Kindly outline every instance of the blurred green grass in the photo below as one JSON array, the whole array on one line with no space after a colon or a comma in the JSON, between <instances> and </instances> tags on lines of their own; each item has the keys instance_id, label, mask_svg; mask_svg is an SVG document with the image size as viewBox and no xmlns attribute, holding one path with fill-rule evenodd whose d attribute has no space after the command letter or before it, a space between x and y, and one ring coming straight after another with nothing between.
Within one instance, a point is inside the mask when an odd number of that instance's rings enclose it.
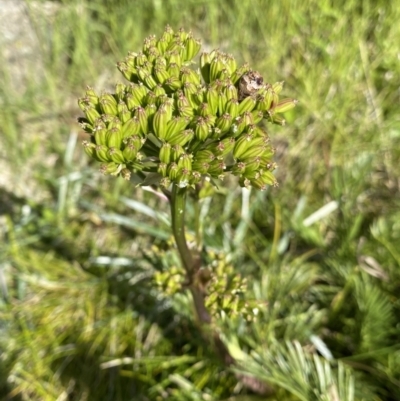
<instances>
[{"instance_id":1,"label":"blurred green grass","mask_svg":"<svg viewBox=\"0 0 400 401\"><path fill-rule=\"evenodd\" d=\"M145 36L161 33L166 24L192 30L207 49L218 47L249 63L270 82L285 80L284 93L301 101L288 117L287 127L270 127L271 138L277 150L279 188L248 195L229 181L210 203L203 203L205 246L228 259L236 272L248 278L247 297L265 306L254 324L228 317L220 321L221 330L238 339L243 349L258 351L264 370L247 360L249 372L278 386L273 400L322 399L296 391L288 373L286 387L279 379L279 364L267 353L270 347L288 361L289 371L298 369L292 348L284 349L285 341L299 341L311 351L343 362L354 377L355 400L400 400L400 190L400 145L399 82L400 5L382 0L308 1L283 0L163 1L78 1L22 2L34 40L34 62L14 49L14 59L0 51L0 147L2 176L0 190L0 279L2 298L0 305L0 396L7 400L207 400L236 399L250 392L238 384L233 373L219 363L191 319L190 301L185 293L169 296L154 283L154 273L178 264L176 254L169 252L168 206L163 200L128 183L101 176L82 151L76 117L80 115L76 102L87 84L106 91L122 79L114 65L130 51L138 51ZM126 198L138 201L128 205Z\"/></svg>"}]
</instances>

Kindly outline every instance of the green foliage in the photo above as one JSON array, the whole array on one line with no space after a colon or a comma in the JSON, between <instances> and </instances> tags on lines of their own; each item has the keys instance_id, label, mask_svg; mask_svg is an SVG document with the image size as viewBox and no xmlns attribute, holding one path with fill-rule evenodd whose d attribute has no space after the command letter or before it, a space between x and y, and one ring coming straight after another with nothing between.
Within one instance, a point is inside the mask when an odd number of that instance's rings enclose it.
<instances>
[{"instance_id":1,"label":"green foliage","mask_svg":"<svg viewBox=\"0 0 400 401\"><path fill-rule=\"evenodd\" d=\"M94 1L24 2L26 20L21 17L21 26L29 25L35 57L26 56L14 42L10 53L2 42L0 54L0 169L0 399L11 400L261 400L361 400L400 401L400 286L399 219L400 133L398 81L400 74L398 56L400 5L382 0L325 2L284 0L160 1ZM258 193L239 189L234 177L225 179L224 188L208 189L214 196L189 201L187 215L189 240L201 236L206 264L213 278L208 284L210 304L223 306L223 313L215 313L216 325L240 364L230 369L218 359L194 321L190 294L172 279L165 280L181 267L171 240L168 202L149 188L135 188L135 183L104 178L77 145L83 138L76 134L77 98L89 82L99 93L120 79L114 63L136 49L149 34L161 34L166 24L191 31L207 46L236 55L239 65L247 61L269 82L286 81L284 91L300 100L299 106L287 114L287 127L267 126L277 161L276 177L281 186Z\"/></svg>"}]
</instances>

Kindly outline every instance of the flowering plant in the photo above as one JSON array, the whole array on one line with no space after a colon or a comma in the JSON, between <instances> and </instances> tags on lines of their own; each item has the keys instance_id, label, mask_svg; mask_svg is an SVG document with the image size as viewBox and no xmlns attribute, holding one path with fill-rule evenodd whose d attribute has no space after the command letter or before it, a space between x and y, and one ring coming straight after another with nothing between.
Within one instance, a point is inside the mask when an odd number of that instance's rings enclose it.
<instances>
[{"instance_id":1,"label":"flowering plant","mask_svg":"<svg viewBox=\"0 0 400 401\"><path fill-rule=\"evenodd\" d=\"M182 29L176 32L167 26L161 37L150 36L144 40L142 52L132 53L116 65L130 84L117 84L114 94L104 93L98 96L90 87L78 103L86 117L78 118L81 125L91 138L83 142L84 149L89 156L102 163L101 169L103 173L130 179L132 174L140 176L142 185L160 186L170 201L173 233L186 275L185 282L191 293L199 321L204 325L209 325L212 319L205 298L205 290L212 277L203 266L199 242L196 249L189 249L185 235L185 208L186 194L190 188L198 189L204 180L212 181L221 180L230 173L238 177L240 186L263 190L269 185L278 185L272 172L277 166L272 160L274 152L267 133L260 123L265 120L283 126L285 122L281 114L295 106L296 100L288 98L278 99L284 83L266 83L261 75L246 64L238 68L234 57L217 50L200 54L200 64L197 70L191 68L195 56L200 52L201 43ZM227 363L234 361L218 336L215 332L212 338Z\"/></svg>"}]
</instances>

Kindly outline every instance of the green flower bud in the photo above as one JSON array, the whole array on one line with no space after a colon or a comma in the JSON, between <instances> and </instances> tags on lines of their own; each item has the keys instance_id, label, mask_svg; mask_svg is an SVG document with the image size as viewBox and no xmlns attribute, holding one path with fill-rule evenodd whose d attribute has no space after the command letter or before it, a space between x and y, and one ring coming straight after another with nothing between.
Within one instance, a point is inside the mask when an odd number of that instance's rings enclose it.
<instances>
[{"instance_id":1,"label":"green flower bud","mask_svg":"<svg viewBox=\"0 0 400 401\"><path fill-rule=\"evenodd\" d=\"M210 135L210 128L206 121L203 117L199 116L194 124L194 127L195 137L201 141L205 141Z\"/></svg>"},{"instance_id":2,"label":"green flower bud","mask_svg":"<svg viewBox=\"0 0 400 401\"><path fill-rule=\"evenodd\" d=\"M189 184L191 177L191 171L189 170L183 169L179 169L177 176L177 179L176 179L178 187L183 188L187 187Z\"/></svg>"},{"instance_id":3,"label":"green flower bud","mask_svg":"<svg viewBox=\"0 0 400 401\"><path fill-rule=\"evenodd\" d=\"M172 160L171 152L172 148L171 144L169 143L164 143L160 149L159 157L160 161L166 164L169 164Z\"/></svg>"},{"instance_id":4,"label":"green flower bud","mask_svg":"<svg viewBox=\"0 0 400 401\"><path fill-rule=\"evenodd\" d=\"M149 124L151 124L153 119L153 117L157 110L157 108L155 104L148 104L145 108L145 109Z\"/></svg>"},{"instance_id":5,"label":"green flower bud","mask_svg":"<svg viewBox=\"0 0 400 401\"><path fill-rule=\"evenodd\" d=\"M171 184L171 179L170 181L169 177L163 177L160 181L160 186L164 187L165 188L169 188Z\"/></svg>"},{"instance_id":6,"label":"green flower bud","mask_svg":"<svg viewBox=\"0 0 400 401\"><path fill-rule=\"evenodd\" d=\"M140 52L136 55L135 60L135 67L140 67L145 66L148 61L148 59L144 53L142 52Z\"/></svg>"},{"instance_id":7,"label":"green flower bud","mask_svg":"<svg viewBox=\"0 0 400 401\"><path fill-rule=\"evenodd\" d=\"M231 55L226 55L225 60L225 64L227 69L228 69L230 76L237 70L237 64L235 58Z\"/></svg>"},{"instance_id":8,"label":"green flower bud","mask_svg":"<svg viewBox=\"0 0 400 401\"><path fill-rule=\"evenodd\" d=\"M117 83L115 87L115 95L118 102L120 102L124 99L126 88L126 86L122 83Z\"/></svg>"},{"instance_id":9,"label":"green flower bud","mask_svg":"<svg viewBox=\"0 0 400 401\"><path fill-rule=\"evenodd\" d=\"M166 163L160 162L162 163L159 163L157 168L157 172L163 176L164 177L168 176L167 175L167 169L168 165Z\"/></svg>"},{"instance_id":10,"label":"green flower bud","mask_svg":"<svg viewBox=\"0 0 400 401\"><path fill-rule=\"evenodd\" d=\"M206 83L208 83L211 81L210 78L210 64L212 60L212 58L210 54L205 52L203 52L200 57L200 71L203 78Z\"/></svg>"},{"instance_id":11,"label":"green flower bud","mask_svg":"<svg viewBox=\"0 0 400 401\"><path fill-rule=\"evenodd\" d=\"M154 75L149 74L144 78L144 82L145 84L149 89L153 89L157 86L157 82L153 76Z\"/></svg>"},{"instance_id":12,"label":"green flower bud","mask_svg":"<svg viewBox=\"0 0 400 401\"><path fill-rule=\"evenodd\" d=\"M227 98L225 94L221 92L221 93L218 94L218 114L222 115L224 113L227 103Z\"/></svg>"},{"instance_id":13,"label":"green flower bud","mask_svg":"<svg viewBox=\"0 0 400 401\"><path fill-rule=\"evenodd\" d=\"M249 96L245 98L239 103L239 113L240 115L248 111L250 112L251 111L255 108L256 102L255 98L251 97L253 96Z\"/></svg>"},{"instance_id":14,"label":"green flower bud","mask_svg":"<svg viewBox=\"0 0 400 401\"><path fill-rule=\"evenodd\" d=\"M120 173L124 180L129 181L131 177L131 171L127 168L123 168L120 172Z\"/></svg>"},{"instance_id":15,"label":"green flower bud","mask_svg":"<svg viewBox=\"0 0 400 401\"><path fill-rule=\"evenodd\" d=\"M110 130L114 128L120 130L122 126L122 124L119 118L115 116L108 116L110 117L108 121L107 128Z\"/></svg>"},{"instance_id":16,"label":"green flower bud","mask_svg":"<svg viewBox=\"0 0 400 401\"><path fill-rule=\"evenodd\" d=\"M232 124L232 118L230 114L226 113L223 113L216 121L215 126L220 129L222 135L228 132L229 131Z\"/></svg>"},{"instance_id":17,"label":"green flower bud","mask_svg":"<svg viewBox=\"0 0 400 401\"><path fill-rule=\"evenodd\" d=\"M179 157L179 158L177 163L179 168L189 171L193 170L192 169L192 160L191 155L184 153Z\"/></svg>"},{"instance_id":18,"label":"green flower bud","mask_svg":"<svg viewBox=\"0 0 400 401\"><path fill-rule=\"evenodd\" d=\"M172 146L171 151L171 160L174 162L178 161L179 159L185 152L182 146L177 144L176 144Z\"/></svg>"},{"instance_id":19,"label":"green flower bud","mask_svg":"<svg viewBox=\"0 0 400 401\"><path fill-rule=\"evenodd\" d=\"M185 130L176 132L176 134L172 135L168 138L168 142L172 145L177 145L184 146L193 139L194 135L194 131L191 129L187 129Z\"/></svg>"},{"instance_id":20,"label":"green flower bud","mask_svg":"<svg viewBox=\"0 0 400 401\"><path fill-rule=\"evenodd\" d=\"M209 127L210 128L215 125L216 119L217 117L215 115L209 114L204 117L204 119L205 121Z\"/></svg>"},{"instance_id":21,"label":"green flower bud","mask_svg":"<svg viewBox=\"0 0 400 401\"><path fill-rule=\"evenodd\" d=\"M170 163L167 170L168 174L168 178L169 177L171 181L175 181L176 180L178 176L179 168L177 164L175 163Z\"/></svg>"},{"instance_id":22,"label":"green flower bud","mask_svg":"<svg viewBox=\"0 0 400 401\"><path fill-rule=\"evenodd\" d=\"M206 149L196 152L195 155L194 162L204 163L210 163L216 159L216 157L211 150L207 149Z\"/></svg>"},{"instance_id":23,"label":"green flower bud","mask_svg":"<svg viewBox=\"0 0 400 401\"><path fill-rule=\"evenodd\" d=\"M154 64L154 68L157 68L166 69L168 64L166 58L162 56L160 56L155 60Z\"/></svg>"},{"instance_id":24,"label":"green flower bud","mask_svg":"<svg viewBox=\"0 0 400 401\"><path fill-rule=\"evenodd\" d=\"M228 84L230 85L225 86L224 91L227 101L231 100L232 99L238 99L238 93L237 88L232 84Z\"/></svg>"},{"instance_id":25,"label":"green flower bud","mask_svg":"<svg viewBox=\"0 0 400 401\"><path fill-rule=\"evenodd\" d=\"M268 111L272 114L279 113L284 113L290 110L295 107L298 102L297 100L289 98L285 98L277 103L277 104L273 106L274 107Z\"/></svg>"},{"instance_id":26,"label":"green flower bud","mask_svg":"<svg viewBox=\"0 0 400 401\"><path fill-rule=\"evenodd\" d=\"M111 161L108 155L108 147L104 145L96 145L95 149L95 153L96 157L99 161L105 162L109 162Z\"/></svg>"},{"instance_id":27,"label":"green flower bud","mask_svg":"<svg viewBox=\"0 0 400 401\"><path fill-rule=\"evenodd\" d=\"M108 123L108 119L107 121L103 118L108 116L105 114L104 114L99 118L97 119L93 125L93 130L95 131L102 128L107 128Z\"/></svg>"},{"instance_id":28,"label":"green flower bud","mask_svg":"<svg viewBox=\"0 0 400 401\"><path fill-rule=\"evenodd\" d=\"M242 162L239 162L235 164L231 169L232 174L238 176L242 175L245 171L246 167L246 163Z\"/></svg>"},{"instance_id":29,"label":"green flower bud","mask_svg":"<svg viewBox=\"0 0 400 401\"><path fill-rule=\"evenodd\" d=\"M179 79L180 75L180 67L175 63L169 63L167 68L167 72L171 78L172 77Z\"/></svg>"},{"instance_id":30,"label":"green flower bud","mask_svg":"<svg viewBox=\"0 0 400 401\"><path fill-rule=\"evenodd\" d=\"M209 163L200 161L194 161L192 165L192 168L201 174L205 174L207 173L210 166Z\"/></svg>"},{"instance_id":31,"label":"green flower bud","mask_svg":"<svg viewBox=\"0 0 400 401\"><path fill-rule=\"evenodd\" d=\"M167 90L173 92L174 92L182 87L182 82L177 78L173 76L169 77L164 83L163 87Z\"/></svg>"},{"instance_id":32,"label":"green flower bud","mask_svg":"<svg viewBox=\"0 0 400 401\"><path fill-rule=\"evenodd\" d=\"M160 55L160 52L156 46L151 46L146 52L147 57L149 62L153 63Z\"/></svg>"},{"instance_id":33,"label":"green flower bud","mask_svg":"<svg viewBox=\"0 0 400 401\"><path fill-rule=\"evenodd\" d=\"M153 90L154 95L155 95L157 100L156 103L157 103L160 98L166 96L166 94L165 89L161 86L163 85L157 85Z\"/></svg>"},{"instance_id":34,"label":"green flower bud","mask_svg":"<svg viewBox=\"0 0 400 401\"><path fill-rule=\"evenodd\" d=\"M142 107L137 107L135 111L135 115L134 115L139 121L140 126L142 135L143 134L146 135L148 134L148 120L146 110Z\"/></svg>"},{"instance_id":35,"label":"green flower bud","mask_svg":"<svg viewBox=\"0 0 400 401\"><path fill-rule=\"evenodd\" d=\"M175 134L184 130L188 124L188 119L185 117L181 117L177 116L179 117L175 117L167 123L167 130L165 139L168 141L170 137L174 136Z\"/></svg>"},{"instance_id":36,"label":"green flower bud","mask_svg":"<svg viewBox=\"0 0 400 401\"><path fill-rule=\"evenodd\" d=\"M242 173L248 178L250 178L250 175L259 170L260 167L261 157L257 156L259 157L250 158L245 160L245 171Z\"/></svg>"},{"instance_id":37,"label":"green flower bud","mask_svg":"<svg viewBox=\"0 0 400 401\"><path fill-rule=\"evenodd\" d=\"M193 59L198 53L200 51L201 45L201 41L199 40L195 40L190 34L187 38L185 42L185 46L184 59L185 61L189 61Z\"/></svg>"},{"instance_id":38,"label":"green flower bud","mask_svg":"<svg viewBox=\"0 0 400 401\"><path fill-rule=\"evenodd\" d=\"M174 37L172 41L169 44L167 48L167 55L171 53L175 53L181 57L181 59L184 52L184 46L183 41L181 41L175 34Z\"/></svg>"},{"instance_id":39,"label":"green flower bud","mask_svg":"<svg viewBox=\"0 0 400 401\"><path fill-rule=\"evenodd\" d=\"M136 107L138 106L142 106L144 104L144 100L147 94L148 90L143 84L144 83L140 83L138 84L133 84L129 86L128 91L133 97L134 107L130 107L128 104L128 108L131 110Z\"/></svg>"},{"instance_id":40,"label":"green flower bud","mask_svg":"<svg viewBox=\"0 0 400 401\"><path fill-rule=\"evenodd\" d=\"M88 106L83 110L88 121L92 124L96 123L95 122L100 116L99 112L93 107L92 106Z\"/></svg>"},{"instance_id":41,"label":"green flower bud","mask_svg":"<svg viewBox=\"0 0 400 401\"><path fill-rule=\"evenodd\" d=\"M154 69L154 73L157 80L160 84L163 84L169 77L170 79L170 75L164 66L162 69L161 67L157 67L155 68Z\"/></svg>"},{"instance_id":42,"label":"green flower bud","mask_svg":"<svg viewBox=\"0 0 400 401\"><path fill-rule=\"evenodd\" d=\"M168 119L168 121L172 119L172 117L174 109L174 103L172 99L168 97L167 97L163 103L162 104L165 109L167 113Z\"/></svg>"},{"instance_id":43,"label":"green flower bud","mask_svg":"<svg viewBox=\"0 0 400 401\"><path fill-rule=\"evenodd\" d=\"M146 52L146 50L156 45L156 39L155 35L150 35L144 40L143 45L143 52Z\"/></svg>"},{"instance_id":44,"label":"green flower bud","mask_svg":"<svg viewBox=\"0 0 400 401\"><path fill-rule=\"evenodd\" d=\"M272 85L272 90L278 95L280 94L282 90L284 85L284 81L280 81L282 82L277 82Z\"/></svg>"},{"instance_id":45,"label":"green flower bud","mask_svg":"<svg viewBox=\"0 0 400 401\"><path fill-rule=\"evenodd\" d=\"M218 111L219 98L219 94L217 90L214 86L209 86L205 92L205 100L209 106L210 108L210 112L215 115Z\"/></svg>"},{"instance_id":46,"label":"green flower bud","mask_svg":"<svg viewBox=\"0 0 400 401\"><path fill-rule=\"evenodd\" d=\"M118 175L122 168L122 166L121 165L114 162L109 162L105 164L102 164L100 167L100 172L105 175Z\"/></svg>"},{"instance_id":47,"label":"green flower bud","mask_svg":"<svg viewBox=\"0 0 400 401\"><path fill-rule=\"evenodd\" d=\"M226 104L226 106L224 112L228 113L232 118L232 120L236 118L239 114L239 102L237 99L231 98L233 99L228 100Z\"/></svg>"},{"instance_id":48,"label":"green flower bud","mask_svg":"<svg viewBox=\"0 0 400 401\"><path fill-rule=\"evenodd\" d=\"M232 73L231 78L232 83L236 85L236 84L242 76L250 71L250 67L247 63L242 66L238 68Z\"/></svg>"},{"instance_id":49,"label":"green flower bud","mask_svg":"<svg viewBox=\"0 0 400 401\"><path fill-rule=\"evenodd\" d=\"M188 37L192 35L192 33L191 32L187 32L182 28L180 28L176 35L177 39L181 42L185 42Z\"/></svg>"},{"instance_id":50,"label":"green flower bud","mask_svg":"<svg viewBox=\"0 0 400 401\"><path fill-rule=\"evenodd\" d=\"M269 168L270 162L271 164L271 159L273 156L275 152L274 148L267 146L262 153L261 156L260 164L261 168Z\"/></svg>"},{"instance_id":51,"label":"green flower bud","mask_svg":"<svg viewBox=\"0 0 400 401\"><path fill-rule=\"evenodd\" d=\"M107 144L108 147L113 147L120 148L122 144L122 139L123 139L121 131L116 127L109 129L106 136Z\"/></svg>"},{"instance_id":52,"label":"green flower bud","mask_svg":"<svg viewBox=\"0 0 400 401\"><path fill-rule=\"evenodd\" d=\"M108 150L108 155L111 159L113 162L121 164L125 162L125 160L123 154L121 150L115 147L110 147Z\"/></svg>"},{"instance_id":53,"label":"green flower bud","mask_svg":"<svg viewBox=\"0 0 400 401\"><path fill-rule=\"evenodd\" d=\"M87 133L91 134L94 133L93 130L94 129L93 125L89 123L89 122L86 118L82 117L79 117L77 120L82 129Z\"/></svg>"},{"instance_id":54,"label":"green flower bud","mask_svg":"<svg viewBox=\"0 0 400 401\"><path fill-rule=\"evenodd\" d=\"M144 99L144 104L147 105L152 104L156 104L158 100L158 99L154 91L148 91Z\"/></svg>"},{"instance_id":55,"label":"green flower bud","mask_svg":"<svg viewBox=\"0 0 400 401\"><path fill-rule=\"evenodd\" d=\"M130 144L127 144L122 152L123 157L126 163L127 162L128 163L133 161L136 160L137 152L138 154L138 150L132 143L128 143Z\"/></svg>"},{"instance_id":56,"label":"green flower bud","mask_svg":"<svg viewBox=\"0 0 400 401\"><path fill-rule=\"evenodd\" d=\"M210 105L207 103L202 103L199 105L198 112L201 115L199 116L205 117L211 114L213 114Z\"/></svg>"},{"instance_id":57,"label":"green flower bud","mask_svg":"<svg viewBox=\"0 0 400 401\"><path fill-rule=\"evenodd\" d=\"M243 161L256 158L257 157L261 157L265 149L265 145L258 145L251 143L249 147L240 155L240 159Z\"/></svg>"},{"instance_id":58,"label":"green flower bud","mask_svg":"<svg viewBox=\"0 0 400 401\"><path fill-rule=\"evenodd\" d=\"M202 102L202 98L203 98L202 94L196 86L196 85L191 82L186 82L183 86L183 90L184 94L188 100L192 108L197 108Z\"/></svg>"},{"instance_id":59,"label":"green flower bud","mask_svg":"<svg viewBox=\"0 0 400 401\"><path fill-rule=\"evenodd\" d=\"M166 56L167 56L167 60L169 64L169 65L175 63L180 69L181 67L183 62L180 54L181 53L176 50L172 50L174 51L169 51ZM179 47L181 46L178 44L174 44L174 46ZM171 44L170 45L171 47Z\"/></svg>"},{"instance_id":60,"label":"green flower bud","mask_svg":"<svg viewBox=\"0 0 400 401\"><path fill-rule=\"evenodd\" d=\"M94 135L95 143L98 145L107 145L108 132L106 127L105 126L99 128L94 131Z\"/></svg>"},{"instance_id":61,"label":"green flower bud","mask_svg":"<svg viewBox=\"0 0 400 401\"><path fill-rule=\"evenodd\" d=\"M117 67L119 70L128 81L137 83L139 78L136 70L134 67L130 66L125 62L122 61L117 63Z\"/></svg>"},{"instance_id":62,"label":"green flower bud","mask_svg":"<svg viewBox=\"0 0 400 401\"><path fill-rule=\"evenodd\" d=\"M156 136L161 139L165 139L167 132L168 114L165 105L161 105L157 111L154 115L153 120L153 129Z\"/></svg>"},{"instance_id":63,"label":"green flower bud","mask_svg":"<svg viewBox=\"0 0 400 401\"><path fill-rule=\"evenodd\" d=\"M178 107L178 112L179 116L184 117L190 120L194 115L194 111L192 107L190 106L183 106L179 108Z\"/></svg>"},{"instance_id":64,"label":"green flower bud","mask_svg":"<svg viewBox=\"0 0 400 401\"><path fill-rule=\"evenodd\" d=\"M99 104L99 98L98 96L91 87L88 86L85 94L85 98L88 102L88 103L94 107L98 106Z\"/></svg>"},{"instance_id":65,"label":"green flower bud","mask_svg":"<svg viewBox=\"0 0 400 401\"><path fill-rule=\"evenodd\" d=\"M177 108L180 108L184 106L190 106L190 104L187 98L182 90L178 90L175 95Z\"/></svg>"},{"instance_id":66,"label":"green flower bud","mask_svg":"<svg viewBox=\"0 0 400 401\"><path fill-rule=\"evenodd\" d=\"M253 124L255 125L259 123L264 117L264 113L260 110L253 110L251 113L251 119Z\"/></svg>"},{"instance_id":67,"label":"green flower bud","mask_svg":"<svg viewBox=\"0 0 400 401\"><path fill-rule=\"evenodd\" d=\"M238 138L237 140L234 147L233 151L233 155L235 159L240 159L243 153L251 146L251 142L253 138L254 137L250 134L245 134Z\"/></svg>"},{"instance_id":68,"label":"green flower bud","mask_svg":"<svg viewBox=\"0 0 400 401\"><path fill-rule=\"evenodd\" d=\"M169 44L169 40L165 37L163 36L157 41L156 46L158 50L159 50L161 54L164 54Z\"/></svg>"},{"instance_id":69,"label":"green flower bud","mask_svg":"<svg viewBox=\"0 0 400 401\"><path fill-rule=\"evenodd\" d=\"M169 43L173 38L174 32L172 28L168 25L167 24L161 37Z\"/></svg>"},{"instance_id":70,"label":"green flower bud","mask_svg":"<svg viewBox=\"0 0 400 401\"><path fill-rule=\"evenodd\" d=\"M221 80L225 80L230 78L230 74L227 68L223 68L220 73L219 75L219 79Z\"/></svg>"},{"instance_id":71,"label":"green flower bud","mask_svg":"<svg viewBox=\"0 0 400 401\"><path fill-rule=\"evenodd\" d=\"M126 146L132 145L138 150L140 150L145 142L146 141L145 138L141 138L141 137L137 135L134 135L130 137L124 139L123 142L125 145Z\"/></svg>"},{"instance_id":72,"label":"green flower bud","mask_svg":"<svg viewBox=\"0 0 400 401\"><path fill-rule=\"evenodd\" d=\"M209 167L208 172L211 176L219 178L223 178L224 173L226 169L226 165L225 165L224 161L216 159L217 160L215 160L211 162Z\"/></svg>"},{"instance_id":73,"label":"green flower bud","mask_svg":"<svg viewBox=\"0 0 400 401\"><path fill-rule=\"evenodd\" d=\"M200 77L195 71L191 69L186 67L182 67L180 71L180 78L183 83L190 82L196 85L200 85Z\"/></svg>"},{"instance_id":74,"label":"green flower bud","mask_svg":"<svg viewBox=\"0 0 400 401\"><path fill-rule=\"evenodd\" d=\"M274 176L269 170L265 171L256 178L252 180L251 181L251 186L262 191L266 189L268 185L271 185L275 187L279 186Z\"/></svg>"},{"instance_id":75,"label":"green flower bud","mask_svg":"<svg viewBox=\"0 0 400 401\"><path fill-rule=\"evenodd\" d=\"M222 60L222 58L221 56L217 56L211 61L210 66L210 80L211 82L216 80L221 77L220 76L221 71L225 68L225 66Z\"/></svg>"},{"instance_id":76,"label":"green flower bud","mask_svg":"<svg viewBox=\"0 0 400 401\"><path fill-rule=\"evenodd\" d=\"M125 138L135 135L138 135L140 132L140 126L139 119L135 116L130 119L126 122L124 123L121 129L122 137Z\"/></svg>"},{"instance_id":77,"label":"green flower bud","mask_svg":"<svg viewBox=\"0 0 400 401\"><path fill-rule=\"evenodd\" d=\"M281 116L278 114L269 114L268 116L270 121L275 124L282 126L284 126L286 124L286 120Z\"/></svg>"},{"instance_id":78,"label":"green flower bud","mask_svg":"<svg viewBox=\"0 0 400 401\"><path fill-rule=\"evenodd\" d=\"M96 145L86 140L82 142L82 144L86 153L87 153L89 157L93 158L97 158L96 151L95 152Z\"/></svg>"},{"instance_id":79,"label":"green flower bud","mask_svg":"<svg viewBox=\"0 0 400 401\"><path fill-rule=\"evenodd\" d=\"M137 107L140 107L141 105L135 98L131 93L127 93L125 96L125 101L127 105L128 110L133 110Z\"/></svg>"},{"instance_id":80,"label":"green flower bud","mask_svg":"<svg viewBox=\"0 0 400 401\"><path fill-rule=\"evenodd\" d=\"M208 151L209 150L220 159L223 158L229 154L233 149L235 144L235 139L231 137L230 138L226 138L221 141L212 144L207 146Z\"/></svg>"},{"instance_id":81,"label":"green flower bud","mask_svg":"<svg viewBox=\"0 0 400 401\"><path fill-rule=\"evenodd\" d=\"M125 57L125 62L126 62L128 66L132 67L136 67L136 61L137 53L132 52L128 52L128 54L126 58Z\"/></svg>"},{"instance_id":82,"label":"green flower bud","mask_svg":"<svg viewBox=\"0 0 400 401\"><path fill-rule=\"evenodd\" d=\"M245 129L247 126L243 117L244 116L240 116L235 119L234 123L231 128L231 131L234 137L237 137L242 134Z\"/></svg>"},{"instance_id":83,"label":"green flower bud","mask_svg":"<svg viewBox=\"0 0 400 401\"><path fill-rule=\"evenodd\" d=\"M128 121L131 117L131 114L127 107L126 103L123 101L119 101L117 108L118 108L118 116L121 122L124 123Z\"/></svg>"}]
</instances>

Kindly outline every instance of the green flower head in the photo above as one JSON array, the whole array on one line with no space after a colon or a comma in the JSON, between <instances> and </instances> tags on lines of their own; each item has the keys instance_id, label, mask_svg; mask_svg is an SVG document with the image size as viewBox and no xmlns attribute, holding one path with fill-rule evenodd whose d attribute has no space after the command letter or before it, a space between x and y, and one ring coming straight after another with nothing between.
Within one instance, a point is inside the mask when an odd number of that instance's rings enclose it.
<instances>
[{"instance_id":1,"label":"green flower head","mask_svg":"<svg viewBox=\"0 0 400 401\"><path fill-rule=\"evenodd\" d=\"M258 72L251 70L247 64L238 68L234 57L216 50L201 54L198 69L192 69L193 59L200 51L201 43L182 29L175 33L168 25L159 40L154 35L146 38L141 52L128 54L117 66L129 83L116 85L115 93L97 94L89 87L84 97L77 102L86 117L78 118L81 125L91 138L83 142L84 150L94 159L102 163L101 170L104 174L120 175L129 180L132 173L139 173L143 177L151 177L151 182L167 187L174 183L180 187L192 186L204 179L223 179L228 172L239 177L239 185L263 190L268 185L277 185L272 172L276 165L272 162L273 152L266 130L259 125L264 120L281 125L285 122L280 114L295 106L296 99L278 99L283 83L267 84Z\"/></svg>"}]
</instances>

